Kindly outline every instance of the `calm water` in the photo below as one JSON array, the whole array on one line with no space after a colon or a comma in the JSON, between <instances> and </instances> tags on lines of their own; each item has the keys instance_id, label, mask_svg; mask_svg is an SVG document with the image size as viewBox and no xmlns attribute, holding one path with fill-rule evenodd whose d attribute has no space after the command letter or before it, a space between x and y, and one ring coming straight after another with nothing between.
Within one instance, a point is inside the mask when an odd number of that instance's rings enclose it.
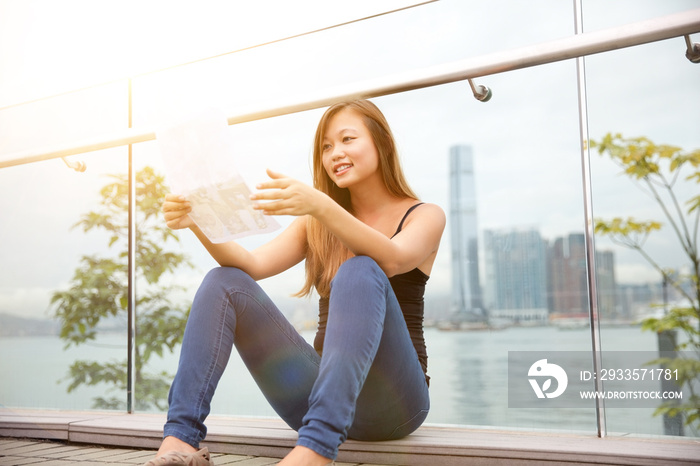
<instances>
[{"instance_id":1,"label":"calm water","mask_svg":"<svg viewBox=\"0 0 700 466\"><path fill-rule=\"evenodd\" d=\"M561 351L590 351L590 334L588 330L561 331L551 327L533 328L511 328L499 331L463 332L445 332L430 328L426 330L431 381L432 410L426 422L437 424L453 424L513 428L533 430L595 432L596 424L593 404L590 409L508 409L507 370L508 351L556 350ZM0 338L0 374L0 406L63 409L90 409L93 396L106 396L104 387L82 387L69 394L63 379L71 362L76 359L89 359L104 362L123 358L125 354L125 337L118 334L101 335L96 343L63 351L63 342L56 337ZM234 354L213 401L212 413L229 415L276 416L258 390L239 358ZM651 408L607 409L607 426L610 433L663 434L662 419L652 416ZM603 349L621 351L652 351L656 349L656 335L635 328L603 328L602 333ZM177 361L177 354L164 357L155 369L175 372ZM311 341L314 333L308 332L304 335Z\"/></svg>"}]
</instances>

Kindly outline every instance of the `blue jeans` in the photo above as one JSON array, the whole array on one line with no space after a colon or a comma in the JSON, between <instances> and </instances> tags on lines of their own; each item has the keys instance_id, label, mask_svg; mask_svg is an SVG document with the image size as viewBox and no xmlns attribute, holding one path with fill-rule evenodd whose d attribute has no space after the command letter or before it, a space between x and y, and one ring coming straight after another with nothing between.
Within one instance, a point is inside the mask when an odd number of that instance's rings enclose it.
<instances>
[{"instance_id":1,"label":"blue jeans","mask_svg":"<svg viewBox=\"0 0 700 466\"><path fill-rule=\"evenodd\" d=\"M299 434L297 445L303 445L328 458L335 459L340 445L348 438L363 440L389 440L404 437L419 427L426 418L429 408L429 395L426 380L411 340L400 308L387 277L371 258L360 256L349 259L341 266L332 282L327 327L322 357L298 333L254 280L239 269L222 267L213 270L206 276L195 297L185 331L177 374L170 390L168 418L163 435L176 437L197 448L206 435L204 421L210 410L210 403L234 345L268 401L284 421Z\"/></svg>"}]
</instances>

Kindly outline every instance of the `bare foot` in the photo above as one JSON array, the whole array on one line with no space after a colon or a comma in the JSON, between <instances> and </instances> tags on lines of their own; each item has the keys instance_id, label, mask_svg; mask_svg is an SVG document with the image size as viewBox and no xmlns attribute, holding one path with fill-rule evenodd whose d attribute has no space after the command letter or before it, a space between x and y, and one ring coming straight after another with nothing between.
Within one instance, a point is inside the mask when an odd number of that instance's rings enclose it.
<instances>
[{"instance_id":1,"label":"bare foot","mask_svg":"<svg viewBox=\"0 0 700 466\"><path fill-rule=\"evenodd\" d=\"M325 466L333 463L331 459L327 458L304 446L296 446L277 466Z\"/></svg>"},{"instance_id":2,"label":"bare foot","mask_svg":"<svg viewBox=\"0 0 700 466\"><path fill-rule=\"evenodd\" d=\"M161 456L170 451L175 451L185 453L193 453L197 451L195 448L183 441L175 437L168 436L164 438L164 439L158 451L157 456Z\"/></svg>"}]
</instances>

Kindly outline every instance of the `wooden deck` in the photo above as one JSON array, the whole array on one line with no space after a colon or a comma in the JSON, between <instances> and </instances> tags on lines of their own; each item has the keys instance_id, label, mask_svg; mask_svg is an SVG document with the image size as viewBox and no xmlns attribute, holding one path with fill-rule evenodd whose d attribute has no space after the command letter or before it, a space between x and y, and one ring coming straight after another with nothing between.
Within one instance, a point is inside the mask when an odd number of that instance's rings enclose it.
<instances>
[{"instance_id":1,"label":"wooden deck","mask_svg":"<svg viewBox=\"0 0 700 466\"><path fill-rule=\"evenodd\" d=\"M342 446L338 460L339 464L372 466L383 465L517 465L682 465L700 465L700 439L656 438L613 436L601 439L593 435L579 435L550 432L517 431L449 426L425 426L405 439L388 442L368 442L348 441ZM141 464L151 457L159 444L164 420L164 415L24 410L0 409L0 466L11 465L40 464L45 466L74 464L117 465ZM213 417L208 420L209 432L205 444L216 456L216 465L233 464L243 466L276 464L294 445L297 434L276 419Z\"/></svg>"},{"instance_id":2,"label":"wooden deck","mask_svg":"<svg viewBox=\"0 0 700 466\"><path fill-rule=\"evenodd\" d=\"M156 455L154 450L148 450L121 448L108 448L97 446L78 445L55 441L31 441L22 439L2 438L0 442L0 466L29 465L56 466L82 465L109 466L128 466L141 465ZM280 460L276 458L255 457L240 455L212 454L212 458L217 466L233 465L238 466L257 466L274 465Z\"/></svg>"}]
</instances>

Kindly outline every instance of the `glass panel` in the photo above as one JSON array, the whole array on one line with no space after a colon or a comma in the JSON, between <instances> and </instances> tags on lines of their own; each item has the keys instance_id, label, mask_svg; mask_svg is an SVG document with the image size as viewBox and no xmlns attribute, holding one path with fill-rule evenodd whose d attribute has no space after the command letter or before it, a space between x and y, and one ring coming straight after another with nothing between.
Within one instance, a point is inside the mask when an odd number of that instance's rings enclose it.
<instances>
[{"instance_id":1,"label":"glass panel","mask_svg":"<svg viewBox=\"0 0 700 466\"><path fill-rule=\"evenodd\" d=\"M86 232L78 223L88 212L96 208L101 186L109 182L108 174L123 173L126 168L126 149L120 148L68 157L68 164L85 163L85 172L76 172L59 159L0 169L0 205L5 219L0 230L0 318L1 372L4 376L0 389L0 402L7 407L86 409L93 407L95 398L111 396L104 385L90 386L81 383L72 391L67 391L74 378L68 374L70 366L78 361L95 361L100 364L124 359L126 345L125 322L117 318L101 319L96 337L67 348L68 336L91 332L94 328L86 323L86 310L95 310L94 303L83 301L66 320L67 334L61 337L62 322L55 318L60 303L75 304L74 296L112 292L91 286L81 287L74 279L79 270L84 278L90 278L97 272L83 257L116 256L123 251L108 247L109 235L95 230ZM126 124L126 87L124 81L18 106L11 106L0 111L0 153L5 154L75 141L124 128ZM123 269L112 276L119 285L125 276ZM52 296L67 292L59 301L52 303ZM124 393L114 395L124 401Z\"/></svg>"},{"instance_id":2,"label":"glass panel","mask_svg":"<svg viewBox=\"0 0 700 466\"><path fill-rule=\"evenodd\" d=\"M575 93L574 71L570 62L490 77L485 81L494 91L494 99L487 104L478 103L460 83L383 100L402 102L403 112L391 112L399 125L398 134L403 134L406 162L424 197L442 204L450 215L438 262L431 279L426 312L436 325L427 331L433 401L429 422L550 430L589 431L596 428L593 408L539 409L509 407L508 368L509 351L590 351L590 333L584 329L566 331L548 323L558 290L567 289L571 301L556 308L562 323L576 323L587 306L585 281L566 288L553 289L547 272L557 261L554 252L562 240L571 246L583 230L583 220ZM458 205L458 196L449 194L456 184L449 167L457 159L468 165L469 158L470 153L473 173L461 176L460 186L467 205ZM523 83L554 82L546 95L522 92ZM410 107L421 108L422 130L413 129ZM586 266L580 254L570 280L579 279ZM520 381L530 390L525 372ZM473 192L467 192L471 180ZM468 265L477 261L479 268Z\"/></svg>"},{"instance_id":3,"label":"glass panel","mask_svg":"<svg viewBox=\"0 0 700 466\"><path fill-rule=\"evenodd\" d=\"M697 289L690 280L693 275L697 285L697 268L693 269L688 253L681 246L681 241L690 241L696 258L698 252L697 209L689 215L687 201L698 195L698 180L685 177L698 170L685 163L679 174L669 173L669 159L663 160L654 155L647 160L659 162L660 174L673 183L677 207L658 176L650 174L651 186L646 180L624 172L630 163L612 157L608 149L599 154L597 146L591 151L595 218L612 229L607 232L602 231L595 238L598 256L607 255L612 267L600 260L598 268L605 267L610 278L606 284L603 272L598 275L602 321L601 339L604 365L627 363L629 367L617 368L642 371L659 365L635 366L656 358L665 341L666 334L642 329L639 323L648 317L669 316L673 308L694 307L695 318L687 319L694 344L685 348L685 357L698 362ZM622 136L609 141L622 148L634 145L647 148L648 144L632 138L648 138L649 144L677 146L685 153L700 149L700 135L697 130L700 69L685 58L685 40L680 38L593 56L586 59L591 140L602 143L608 134ZM612 402L606 403L607 425L610 434L678 435L698 436L698 420L681 427L680 418L653 414L661 402L653 399L643 407L631 408ZM697 2L615 2L585 1L585 30L591 30L696 8ZM678 387L657 379L645 381L625 380L624 388L631 391L679 391ZM628 356L621 360L615 351L649 351L641 360ZM682 383L683 404L692 403L688 384ZM677 343L688 342L688 334L676 328ZM646 232L647 222L658 222L662 227ZM661 269L670 272L670 281L663 281ZM697 372L691 377L697 394L698 377ZM634 233L624 229L636 226L642 230ZM614 218L624 219L624 223L614 224ZM667 214L673 215L677 232ZM672 285L671 280L679 284L683 292ZM660 196L657 201L652 189Z\"/></svg>"}]
</instances>

